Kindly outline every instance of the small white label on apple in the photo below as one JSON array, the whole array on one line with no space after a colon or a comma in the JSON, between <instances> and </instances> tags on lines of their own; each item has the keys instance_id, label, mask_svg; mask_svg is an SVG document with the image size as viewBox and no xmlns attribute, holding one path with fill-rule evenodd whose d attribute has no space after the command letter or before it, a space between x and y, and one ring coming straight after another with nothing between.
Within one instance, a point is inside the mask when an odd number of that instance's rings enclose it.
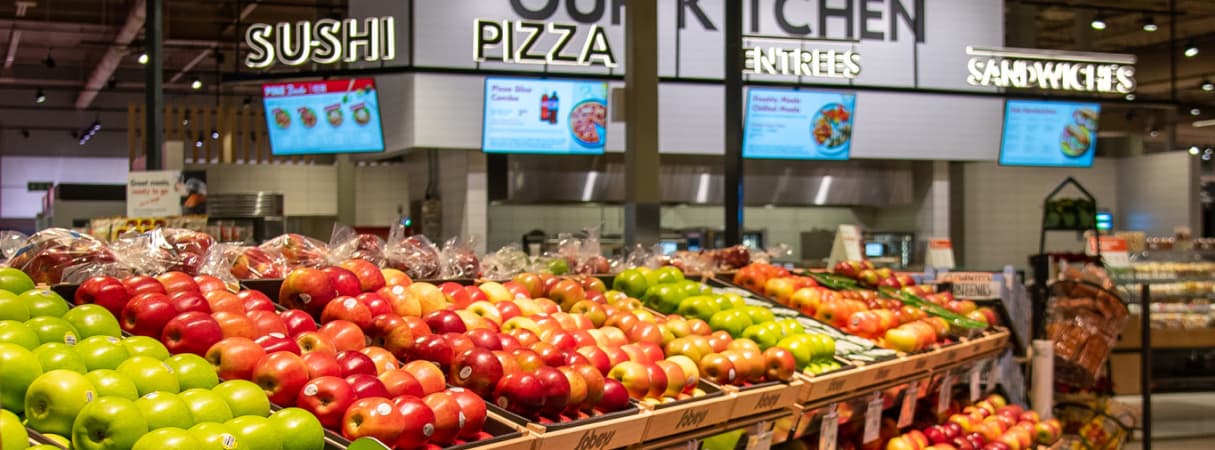
<instances>
[{"instance_id":1,"label":"small white label on apple","mask_svg":"<svg viewBox=\"0 0 1215 450\"><path fill-rule=\"evenodd\" d=\"M459 376L461 380L467 380L471 375L472 371L471 367L465 366L467 367L462 368L459 373Z\"/></svg>"},{"instance_id":2,"label":"small white label on apple","mask_svg":"<svg viewBox=\"0 0 1215 450\"><path fill-rule=\"evenodd\" d=\"M222 433L221 444L225 450L233 450L236 446L236 439L233 435L226 433Z\"/></svg>"},{"instance_id":3,"label":"small white label on apple","mask_svg":"<svg viewBox=\"0 0 1215 450\"><path fill-rule=\"evenodd\" d=\"M424 425L423 430L423 435L426 437L430 437L433 433L434 429L434 425L432 423L428 423Z\"/></svg>"},{"instance_id":4,"label":"small white label on apple","mask_svg":"<svg viewBox=\"0 0 1215 450\"><path fill-rule=\"evenodd\" d=\"M65 343L70 346L73 346L77 344L77 337L73 334L69 332L65 333L64 340Z\"/></svg>"},{"instance_id":5,"label":"small white label on apple","mask_svg":"<svg viewBox=\"0 0 1215 450\"><path fill-rule=\"evenodd\" d=\"M352 308L356 306L357 302L358 301L353 298L347 298L343 303L344 306L348 308Z\"/></svg>"},{"instance_id":6,"label":"small white label on apple","mask_svg":"<svg viewBox=\"0 0 1215 450\"><path fill-rule=\"evenodd\" d=\"M105 338L111 343L118 343L119 341L118 337L108 336Z\"/></svg>"},{"instance_id":7,"label":"small white label on apple","mask_svg":"<svg viewBox=\"0 0 1215 450\"><path fill-rule=\"evenodd\" d=\"M498 401L497 402L499 407L504 408L502 409L507 409L509 402L507 398L505 397L499 397Z\"/></svg>"},{"instance_id":8,"label":"small white label on apple","mask_svg":"<svg viewBox=\"0 0 1215 450\"><path fill-rule=\"evenodd\" d=\"M730 368L728 372L728 380L732 382L734 381L736 374L736 372L734 368Z\"/></svg>"},{"instance_id":9,"label":"small white label on apple","mask_svg":"<svg viewBox=\"0 0 1215 450\"><path fill-rule=\"evenodd\" d=\"M317 386L313 384L308 384L304 389L304 394L307 396L315 396L318 392L319 390Z\"/></svg>"},{"instance_id":10,"label":"small white label on apple","mask_svg":"<svg viewBox=\"0 0 1215 450\"><path fill-rule=\"evenodd\" d=\"M89 390L85 391L86 402L90 402L94 399L94 395L93 391Z\"/></svg>"},{"instance_id":11,"label":"small white label on apple","mask_svg":"<svg viewBox=\"0 0 1215 450\"><path fill-rule=\"evenodd\" d=\"M388 404L382 403L376 407L376 412L381 415L389 415L392 411L392 407Z\"/></svg>"}]
</instances>

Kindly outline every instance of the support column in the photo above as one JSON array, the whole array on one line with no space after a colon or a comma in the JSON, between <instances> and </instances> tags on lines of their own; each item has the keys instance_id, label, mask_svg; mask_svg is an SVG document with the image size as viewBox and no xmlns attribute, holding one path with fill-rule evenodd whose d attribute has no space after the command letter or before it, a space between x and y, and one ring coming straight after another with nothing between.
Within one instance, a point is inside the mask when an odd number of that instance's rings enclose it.
<instances>
[{"instance_id":1,"label":"support column","mask_svg":"<svg viewBox=\"0 0 1215 450\"><path fill-rule=\"evenodd\" d=\"M626 131L625 168L626 188L625 221L625 245L639 244L650 245L658 241L660 229L660 211L658 133L658 51L657 0L629 0L625 23L625 47Z\"/></svg>"},{"instance_id":2,"label":"support column","mask_svg":"<svg viewBox=\"0 0 1215 450\"><path fill-rule=\"evenodd\" d=\"M742 240L744 195L742 177L743 169L742 146L743 121L742 86L743 59L742 54L742 30L743 14L742 1L725 1L724 23L724 115L725 119L724 128L725 141L724 150L725 224L724 245L729 246L740 244Z\"/></svg>"},{"instance_id":3,"label":"support column","mask_svg":"<svg viewBox=\"0 0 1215 450\"><path fill-rule=\"evenodd\" d=\"M337 196L337 221L348 226L357 225L357 212L356 208L357 202L356 173L356 167L348 154L338 154L336 158Z\"/></svg>"},{"instance_id":4,"label":"support column","mask_svg":"<svg viewBox=\"0 0 1215 450\"><path fill-rule=\"evenodd\" d=\"M146 74L145 108L147 112L146 117L145 130L147 134L146 145L146 170L160 170L163 164L162 155L164 121L163 82L163 57L162 53L163 35L163 0L147 0L145 14L145 44L149 59L145 68Z\"/></svg>"}]
</instances>

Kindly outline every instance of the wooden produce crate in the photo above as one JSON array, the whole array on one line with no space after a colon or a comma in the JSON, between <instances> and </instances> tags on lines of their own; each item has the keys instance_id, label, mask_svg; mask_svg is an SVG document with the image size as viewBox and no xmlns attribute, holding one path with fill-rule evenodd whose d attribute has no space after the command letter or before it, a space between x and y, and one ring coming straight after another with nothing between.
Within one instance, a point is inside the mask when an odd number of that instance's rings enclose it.
<instances>
[{"instance_id":1,"label":"wooden produce crate","mask_svg":"<svg viewBox=\"0 0 1215 450\"><path fill-rule=\"evenodd\" d=\"M927 371L928 363L925 359L926 354L905 355L871 364L858 366L850 370L830 372L813 376L802 373L796 375L804 384L797 398L797 402L803 404L811 403L871 386L884 383L923 371Z\"/></svg>"},{"instance_id":2,"label":"wooden produce crate","mask_svg":"<svg viewBox=\"0 0 1215 450\"><path fill-rule=\"evenodd\" d=\"M492 403L486 403L490 416L514 425L518 429L535 436L535 449L545 448L549 449L570 448L615 448L634 444L641 441L640 436L635 430L643 428L649 418L649 414L630 400L630 407L622 410L565 422L543 423L532 420L505 410ZM617 432L623 430L634 430L625 432Z\"/></svg>"},{"instance_id":3,"label":"wooden produce crate","mask_svg":"<svg viewBox=\"0 0 1215 450\"><path fill-rule=\"evenodd\" d=\"M803 380L795 379L788 383L778 381L766 382L744 387L730 386L723 386L723 390L735 398L733 409L730 415L732 419L746 417L771 411L783 410L795 403L798 395L804 384Z\"/></svg>"},{"instance_id":4,"label":"wooden produce crate","mask_svg":"<svg viewBox=\"0 0 1215 450\"><path fill-rule=\"evenodd\" d=\"M642 407L649 410L649 419L639 441L645 442L725 423L730 420L736 398L727 394L715 385L704 380L700 380L699 388L707 392L705 396L654 405L642 404Z\"/></svg>"},{"instance_id":5,"label":"wooden produce crate","mask_svg":"<svg viewBox=\"0 0 1215 450\"><path fill-rule=\"evenodd\" d=\"M532 450L534 438L525 431L521 431L513 424L503 419L489 414L482 430L491 435L487 438L475 441L443 447L443 450L465 450L473 448L482 449L507 450ZM391 446L385 444L374 438L367 437L350 441L346 439L339 433L326 429L324 439L326 450L392 450ZM278 406L272 406L276 411Z\"/></svg>"}]
</instances>

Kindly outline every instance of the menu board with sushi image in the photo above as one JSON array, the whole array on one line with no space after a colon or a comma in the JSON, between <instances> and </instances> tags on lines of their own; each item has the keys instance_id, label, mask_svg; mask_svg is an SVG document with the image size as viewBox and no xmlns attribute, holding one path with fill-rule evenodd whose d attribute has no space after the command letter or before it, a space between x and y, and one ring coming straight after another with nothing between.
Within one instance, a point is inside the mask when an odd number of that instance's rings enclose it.
<instances>
[{"instance_id":1,"label":"menu board with sushi image","mask_svg":"<svg viewBox=\"0 0 1215 450\"><path fill-rule=\"evenodd\" d=\"M1055 101L1009 100L1006 103L999 161L1000 165L1054 167L1088 167L1092 165L1096 145L1100 105L1096 103L1079 103Z\"/></svg>"},{"instance_id":2,"label":"menu board with sushi image","mask_svg":"<svg viewBox=\"0 0 1215 450\"><path fill-rule=\"evenodd\" d=\"M607 83L599 81L586 81L504 78L486 78L482 142L483 151L490 153L583 154L603 154L607 136Z\"/></svg>"},{"instance_id":3,"label":"menu board with sushi image","mask_svg":"<svg viewBox=\"0 0 1215 450\"><path fill-rule=\"evenodd\" d=\"M748 93L743 142L743 156L747 158L845 160L849 158L855 108L855 94L826 91L751 88Z\"/></svg>"},{"instance_id":4,"label":"menu board with sushi image","mask_svg":"<svg viewBox=\"0 0 1215 450\"><path fill-rule=\"evenodd\" d=\"M377 93L373 79L351 79L308 82L282 83L263 85L263 100L271 150L275 156L330 153L375 152L383 151L384 147Z\"/></svg>"}]
</instances>

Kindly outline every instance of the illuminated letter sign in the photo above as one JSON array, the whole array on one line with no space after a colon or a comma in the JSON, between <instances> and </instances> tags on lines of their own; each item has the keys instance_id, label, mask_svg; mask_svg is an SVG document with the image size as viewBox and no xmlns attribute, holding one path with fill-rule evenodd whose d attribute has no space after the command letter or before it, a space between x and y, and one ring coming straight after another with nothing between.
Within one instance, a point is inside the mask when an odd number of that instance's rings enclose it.
<instances>
[{"instance_id":1,"label":"illuminated letter sign","mask_svg":"<svg viewBox=\"0 0 1215 450\"><path fill-rule=\"evenodd\" d=\"M473 59L478 62L493 60L509 63L554 64L589 66L598 64L608 68L616 67L617 63L607 36L605 28L595 24L590 25L584 39L579 41L574 39L579 29L578 25L553 23L525 20L496 20L475 19L473 28L474 38ZM537 45L542 40L550 44Z\"/></svg>"},{"instance_id":2,"label":"illuminated letter sign","mask_svg":"<svg viewBox=\"0 0 1215 450\"><path fill-rule=\"evenodd\" d=\"M395 19L390 17L336 20L332 19L322 19L314 22L304 21L273 24L253 24L246 29L245 40L252 50L245 58L245 65L254 69L265 69L276 63L294 66L310 63L331 64L341 61L349 63L395 60Z\"/></svg>"},{"instance_id":3,"label":"illuminated letter sign","mask_svg":"<svg viewBox=\"0 0 1215 450\"><path fill-rule=\"evenodd\" d=\"M1025 89L1030 88L1110 94L1125 94L1133 92L1136 86L1134 65L1136 61L1135 55L1099 53L1079 53L1031 49L966 47L967 54L971 56L967 66L968 72L967 81L970 85Z\"/></svg>"},{"instance_id":4,"label":"illuminated letter sign","mask_svg":"<svg viewBox=\"0 0 1215 450\"><path fill-rule=\"evenodd\" d=\"M752 74L793 76L800 77L839 78L851 79L856 78L861 72L859 53L849 50L845 51L833 50L769 47L758 47L744 48L744 72Z\"/></svg>"}]
</instances>

